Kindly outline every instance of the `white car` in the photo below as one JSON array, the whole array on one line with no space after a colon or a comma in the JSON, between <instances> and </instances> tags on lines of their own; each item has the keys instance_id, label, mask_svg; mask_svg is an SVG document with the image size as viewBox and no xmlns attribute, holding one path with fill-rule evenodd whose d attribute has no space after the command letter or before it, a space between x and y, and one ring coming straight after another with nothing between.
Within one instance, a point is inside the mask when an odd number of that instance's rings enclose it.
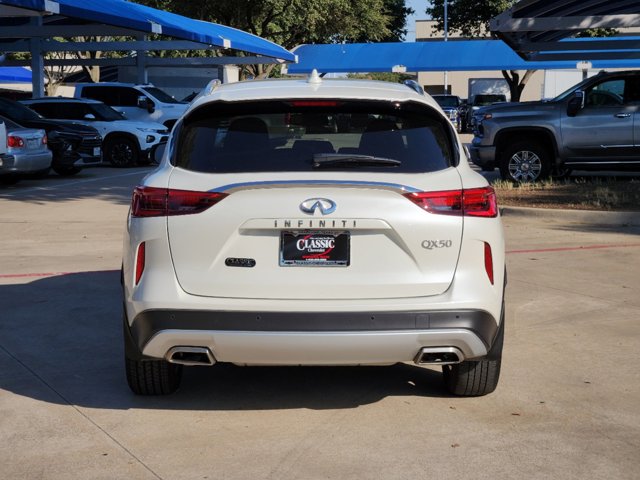
<instances>
[{"instance_id":1,"label":"white car","mask_svg":"<svg viewBox=\"0 0 640 480\"><path fill-rule=\"evenodd\" d=\"M505 270L504 237L494 192L483 177L472 171L456 133L438 105L417 86L354 80L322 80L314 74L307 80L250 81L219 86L194 102L174 129L160 165L135 189L126 228L123 263L125 361L128 384L136 394L166 394L178 389L183 365L209 365L225 362L241 365L390 365L401 361L442 366L446 388L454 395L475 396L493 392L498 382L503 341Z\"/></svg>"},{"instance_id":2,"label":"white car","mask_svg":"<svg viewBox=\"0 0 640 480\"><path fill-rule=\"evenodd\" d=\"M116 167L132 166L138 163L148 163L157 147L167 142L169 134L168 130L163 124L129 120L107 105L95 100L58 97L51 97L31 100L25 100L21 102L45 118L86 125L93 127L99 131L103 139L102 147L103 153L103 161L107 162Z\"/></svg>"},{"instance_id":3,"label":"white car","mask_svg":"<svg viewBox=\"0 0 640 480\"><path fill-rule=\"evenodd\" d=\"M188 107L187 103L176 99L161 89L151 84L139 84L115 82L103 82L99 83L78 83L75 87L74 98L89 98L101 101L124 115L127 119L160 123L171 129L175 123Z\"/></svg>"},{"instance_id":4,"label":"white car","mask_svg":"<svg viewBox=\"0 0 640 480\"><path fill-rule=\"evenodd\" d=\"M0 116L0 135L5 132L5 144L0 146L0 184L14 184L25 174L40 177L48 174L52 161L52 153L47 146L47 136L45 130L25 128L7 118ZM2 147L6 148L5 153L2 153Z\"/></svg>"}]
</instances>

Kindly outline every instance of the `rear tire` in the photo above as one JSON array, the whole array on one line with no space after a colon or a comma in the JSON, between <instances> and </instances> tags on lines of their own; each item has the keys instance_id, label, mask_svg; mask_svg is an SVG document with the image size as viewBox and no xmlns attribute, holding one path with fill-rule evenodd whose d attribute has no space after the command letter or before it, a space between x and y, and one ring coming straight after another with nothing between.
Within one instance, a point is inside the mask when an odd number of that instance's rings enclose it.
<instances>
[{"instance_id":1,"label":"rear tire","mask_svg":"<svg viewBox=\"0 0 640 480\"><path fill-rule=\"evenodd\" d=\"M465 361L459 364L451 365L443 367L443 374L445 385L449 393L460 396L482 396L493 392L497 386L499 378L501 364L501 360L488 360L484 359L479 361Z\"/></svg>"},{"instance_id":2,"label":"rear tire","mask_svg":"<svg viewBox=\"0 0 640 480\"><path fill-rule=\"evenodd\" d=\"M179 387L182 375L182 365L178 365L170 363L164 360L136 360L125 356L126 375L128 384L131 390L138 395L167 395L175 392Z\"/></svg>"},{"instance_id":3,"label":"rear tire","mask_svg":"<svg viewBox=\"0 0 640 480\"><path fill-rule=\"evenodd\" d=\"M458 364L443 366L443 378L446 388L451 394L461 396L482 396L491 393L496 389L499 380L504 336L504 313L500 326L493 345L486 357L478 361L465 361Z\"/></svg>"},{"instance_id":4,"label":"rear tire","mask_svg":"<svg viewBox=\"0 0 640 480\"><path fill-rule=\"evenodd\" d=\"M179 387L182 375L182 365L173 364L163 360L148 358L143 356L133 337L125 314L123 314L123 333L125 357L125 366L127 382L131 390L138 395L163 395L170 394L176 391ZM123 281L123 277L124 273L121 269L121 284Z\"/></svg>"}]
</instances>

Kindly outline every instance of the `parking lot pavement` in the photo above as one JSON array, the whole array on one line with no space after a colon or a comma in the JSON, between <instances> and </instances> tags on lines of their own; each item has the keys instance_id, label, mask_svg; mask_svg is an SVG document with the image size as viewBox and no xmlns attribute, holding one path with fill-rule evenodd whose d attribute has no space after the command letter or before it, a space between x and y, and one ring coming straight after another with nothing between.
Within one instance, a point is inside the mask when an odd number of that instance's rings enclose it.
<instances>
[{"instance_id":1,"label":"parking lot pavement","mask_svg":"<svg viewBox=\"0 0 640 480\"><path fill-rule=\"evenodd\" d=\"M143 168L130 170L93 169L75 178L23 183L0 192L0 477L10 479L207 479L414 479L419 478L636 479L640 468L640 297L640 227L605 214L573 220L564 216L505 215L508 256L507 325L502 379L495 393L482 398L454 398L444 395L439 372L406 364L387 367L320 368L244 368L224 365L187 370L180 392L165 398L140 398L130 393L124 378L118 274L123 228L132 186L149 170Z\"/></svg>"}]
</instances>

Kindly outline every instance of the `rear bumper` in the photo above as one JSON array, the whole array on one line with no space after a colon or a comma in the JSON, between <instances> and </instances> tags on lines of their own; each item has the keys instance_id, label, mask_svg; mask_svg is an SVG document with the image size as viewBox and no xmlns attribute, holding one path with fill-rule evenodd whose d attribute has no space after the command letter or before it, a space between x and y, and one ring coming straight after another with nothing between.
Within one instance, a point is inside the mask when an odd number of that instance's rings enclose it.
<instances>
[{"instance_id":1,"label":"rear bumper","mask_svg":"<svg viewBox=\"0 0 640 480\"><path fill-rule=\"evenodd\" d=\"M450 311L377 312L235 312L175 310L151 310L138 314L125 333L129 338L129 354L147 358L164 358L169 350L177 346L189 346L206 347L212 352L217 362L258 365L332 365L387 364L412 361L423 347L456 347L468 358L478 358L486 355L494 341L498 328L497 320L488 312L472 310Z\"/></svg>"},{"instance_id":2,"label":"rear bumper","mask_svg":"<svg viewBox=\"0 0 640 480\"><path fill-rule=\"evenodd\" d=\"M50 151L46 151L41 153L21 154L17 154L2 156L0 163L0 172L5 173L28 173L40 171L51 167L52 155Z\"/></svg>"}]
</instances>

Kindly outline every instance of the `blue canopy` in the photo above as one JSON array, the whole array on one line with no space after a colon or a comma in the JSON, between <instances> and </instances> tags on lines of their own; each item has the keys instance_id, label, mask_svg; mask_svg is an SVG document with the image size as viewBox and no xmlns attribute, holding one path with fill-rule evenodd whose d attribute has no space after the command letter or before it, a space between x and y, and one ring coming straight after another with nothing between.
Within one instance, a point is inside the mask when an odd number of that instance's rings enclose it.
<instances>
[{"instance_id":1,"label":"blue canopy","mask_svg":"<svg viewBox=\"0 0 640 480\"><path fill-rule=\"evenodd\" d=\"M32 75L30 70L22 67L0 67L0 83L31 83L32 79Z\"/></svg>"},{"instance_id":2,"label":"blue canopy","mask_svg":"<svg viewBox=\"0 0 640 480\"><path fill-rule=\"evenodd\" d=\"M122 0L0 0L0 4L46 13L56 14L97 23L132 29L142 32L161 34L181 39L228 48L289 61L295 61L295 55L277 44L237 29L189 18Z\"/></svg>"},{"instance_id":3,"label":"blue canopy","mask_svg":"<svg viewBox=\"0 0 640 480\"><path fill-rule=\"evenodd\" d=\"M288 72L292 74L308 73L315 69L323 73L376 72L390 72L394 67L403 66L408 72L431 71L523 70L544 69L576 69L576 60L552 61L525 61L501 40L458 40L454 41L436 41L397 43L302 45L292 50L298 57L299 63L288 65ZM640 67L640 59L592 60L592 68L627 68ZM573 39L572 43L592 39Z\"/></svg>"}]
</instances>

